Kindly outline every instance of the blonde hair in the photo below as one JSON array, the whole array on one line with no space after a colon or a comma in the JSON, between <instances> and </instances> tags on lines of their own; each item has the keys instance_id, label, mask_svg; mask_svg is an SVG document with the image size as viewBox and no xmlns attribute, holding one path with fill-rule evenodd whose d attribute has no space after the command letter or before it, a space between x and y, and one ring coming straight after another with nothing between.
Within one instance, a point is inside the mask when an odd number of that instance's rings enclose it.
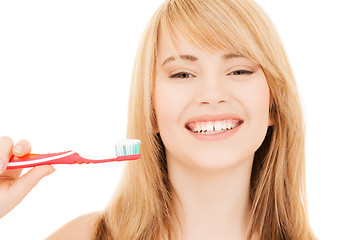
<instances>
[{"instance_id":1,"label":"blonde hair","mask_svg":"<svg viewBox=\"0 0 348 240\"><path fill-rule=\"evenodd\" d=\"M163 142L155 130L157 126L153 94L154 90L156 66L160 29L170 39L174 49L174 32L179 31L196 46L209 50L235 51L259 63L266 76L270 91L270 116L275 124L269 128L262 144L255 154L250 185L251 215L247 239L257 236L261 239L299 239L303 240L315 239L310 227L308 219L305 185L304 124L301 106L293 73L280 39L272 23L260 7L251 0L167 0L158 9L146 27L136 57L131 86L129 105L127 137L141 139L141 160L127 163L122 180L114 197L101 216L96 226L95 239L139 240L144 239L158 240L163 239L176 239L175 230L179 222L173 203L175 193L169 181Z\"/></svg>"}]
</instances>

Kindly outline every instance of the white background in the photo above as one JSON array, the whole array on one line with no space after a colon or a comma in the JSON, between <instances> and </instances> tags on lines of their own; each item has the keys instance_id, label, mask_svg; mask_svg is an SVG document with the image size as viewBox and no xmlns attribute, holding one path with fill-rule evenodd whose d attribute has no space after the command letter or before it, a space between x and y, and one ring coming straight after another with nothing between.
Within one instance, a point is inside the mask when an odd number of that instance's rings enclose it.
<instances>
[{"instance_id":1,"label":"white background","mask_svg":"<svg viewBox=\"0 0 348 240\"><path fill-rule=\"evenodd\" d=\"M69 0L53 1L37 0L27 1L0 1L0 135L9 135L16 141L25 138L31 141L34 153L47 153L67 150L104 152L113 151L113 144L126 136L128 93L135 52L145 25L159 5L163 0L103 1L87 1ZM285 46L296 77L305 111L307 127L307 185L310 219L313 228L319 239L348 239L346 232L348 211L347 180L348 115L346 106L348 102L347 47L348 37L346 26L348 22L347 8L343 1L294 0L290 1L270 0L257 0L275 23ZM56 166L57 171L40 182L18 207L0 220L0 238L8 240L15 239L43 239L66 222L82 214L103 209L117 186L123 167L122 162L101 165L83 166Z\"/></svg>"}]
</instances>

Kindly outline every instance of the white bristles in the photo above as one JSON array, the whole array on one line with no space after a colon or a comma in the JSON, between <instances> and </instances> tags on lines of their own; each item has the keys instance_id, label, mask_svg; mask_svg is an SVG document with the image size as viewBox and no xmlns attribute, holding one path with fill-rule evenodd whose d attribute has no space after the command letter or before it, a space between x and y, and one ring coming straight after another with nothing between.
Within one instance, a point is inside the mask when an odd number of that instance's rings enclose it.
<instances>
[{"instance_id":1,"label":"white bristles","mask_svg":"<svg viewBox=\"0 0 348 240\"><path fill-rule=\"evenodd\" d=\"M116 144L115 148L116 152L116 156L120 156L138 154L139 152L139 146L141 142L140 140L136 139L124 139L126 140L119 141L118 144Z\"/></svg>"}]
</instances>

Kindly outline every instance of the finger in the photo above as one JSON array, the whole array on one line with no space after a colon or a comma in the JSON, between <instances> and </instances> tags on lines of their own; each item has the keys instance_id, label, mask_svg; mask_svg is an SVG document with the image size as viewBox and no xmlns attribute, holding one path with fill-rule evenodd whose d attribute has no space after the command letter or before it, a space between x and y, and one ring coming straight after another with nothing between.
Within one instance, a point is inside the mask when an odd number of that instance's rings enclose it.
<instances>
[{"instance_id":1,"label":"finger","mask_svg":"<svg viewBox=\"0 0 348 240\"><path fill-rule=\"evenodd\" d=\"M19 141L18 142L14 147L12 151L13 155L20 157L25 155L31 152L31 145L29 141L25 139L23 139Z\"/></svg>"},{"instance_id":2,"label":"finger","mask_svg":"<svg viewBox=\"0 0 348 240\"><path fill-rule=\"evenodd\" d=\"M12 155L13 142L12 139L6 136L2 136L4 137L0 137L0 174L4 171L9 160Z\"/></svg>"},{"instance_id":3,"label":"finger","mask_svg":"<svg viewBox=\"0 0 348 240\"><path fill-rule=\"evenodd\" d=\"M1 175L1 177L11 179L15 179L19 178L19 175L20 177L22 171L24 170L22 169L12 169L10 170L6 169Z\"/></svg>"},{"instance_id":4,"label":"finger","mask_svg":"<svg viewBox=\"0 0 348 240\"><path fill-rule=\"evenodd\" d=\"M25 192L29 192L42 178L49 175L55 171L55 169L50 165L42 165L44 166L39 166L35 167L30 170L25 174L18 179L16 181L13 185L13 187Z\"/></svg>"},{"instance_id":5,"label":"finger","mask_svg":"<svg viewBox=\"0 0 348 240\"><path fill-rule=\"evenodd\" d=\"M54 172L56 170L51 166L46 165L48 166L39 166L32 169L25 174L20 178L12 182L7 194L7 200L8 204L6 204L4 209L0 212L0 218L5 215L9 212L20 203L23 199L33 188L42 178Z\"/></svg>"},{"instance_id":6,"label":"finger","mask_svg":"<svg viewBox=\"0 0 348 240\"><path fill-rule=\"evenodd\" d=\"M14 182L11 187L11 194L13 194L14 201L17 202L16 205L35 187L42 178L49 175L55 171L55 170L52 166L48 165L43 165L45 166L38 166L33 168Z\"/></svg>"}]
</instances>

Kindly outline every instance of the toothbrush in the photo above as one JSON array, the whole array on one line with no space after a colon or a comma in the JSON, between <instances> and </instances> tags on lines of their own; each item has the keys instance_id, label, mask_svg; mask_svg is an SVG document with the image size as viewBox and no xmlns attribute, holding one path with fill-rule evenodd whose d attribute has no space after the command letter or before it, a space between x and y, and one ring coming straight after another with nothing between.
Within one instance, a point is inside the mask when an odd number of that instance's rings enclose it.
<instances>
[{"instance_id":1,"label":"toothbrush","mask_svg":"<svg viewBox=\"0 0 348 240\"><path fill-rule=\"evenodd\" d=\"M85 164L94 163L101 163L117 161L121 161L136 160L141 157L140 152L140 145L141 141L137 139L126 139L115 146L116 156L108 158L99 158L83 157L78 153L71 150L69 151L55 153L43 154L29 154L19 157L12 156L7 165L7 169L13 169L26 168L38 166L42 165L61 164L80 164L87 163Z\"/></svg>"}]
</instances>

